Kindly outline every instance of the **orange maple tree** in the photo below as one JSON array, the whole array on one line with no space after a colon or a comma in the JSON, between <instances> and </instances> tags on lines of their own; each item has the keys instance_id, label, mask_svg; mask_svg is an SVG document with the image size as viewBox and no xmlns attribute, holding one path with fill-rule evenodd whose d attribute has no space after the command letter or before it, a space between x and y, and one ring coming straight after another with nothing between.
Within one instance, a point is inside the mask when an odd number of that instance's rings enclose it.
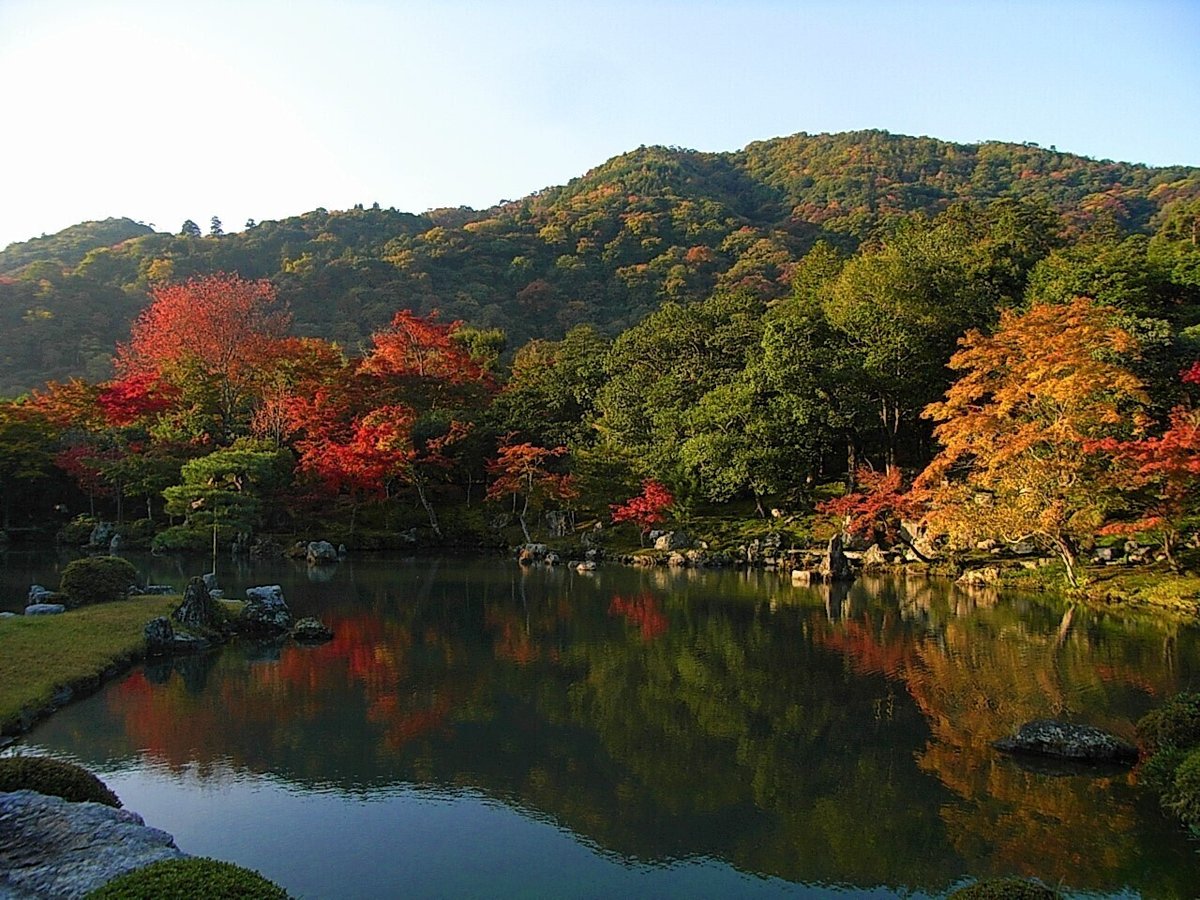
<instances>
[{"instance_id":1,"label":"orange maple tree","mask_svg":"<svg viewBox=\"0 0 1200 900\"><path fill-rule=\"evenodd\" d=\"M511 495L526 541L532 541L526 519L531 508L548 499L564 501L576 498L578 494L572 475L553 472L546 467L548 462L567 453L567 447L544 448L527 442L514 443L511 433L501 442L496 458L487 465L494 479L487 492L488 500L499 500Z\"/></svg>"},{"instance_id":2,"label":"orange maple tree","mask_svg":"<svg viewBox=\"0 0 1200 900\"><path fill-rule=\"evenodd\" d=\"M1109 502L1103 489L1105 470L1084 446L1088 441L1125 436L1145 425L1140 409L1148 401L1141 382L1122 361L1135 357L1139 347L1133 336L1115 324L1113 311L1081 297L1066 305L1037 304L1024 313L1006 309L993 336L972 329L948 364L962 375L947 392L944 401L929 405L923 415L938 423L933 432L943 448L916 481L917 497L930 504L925 520L933 532L946 534L959 543L991 537L1010 542L1029 538L1060 555L1073 586L1080 543L1101 528Z\"/></svg>"}]
</instances>

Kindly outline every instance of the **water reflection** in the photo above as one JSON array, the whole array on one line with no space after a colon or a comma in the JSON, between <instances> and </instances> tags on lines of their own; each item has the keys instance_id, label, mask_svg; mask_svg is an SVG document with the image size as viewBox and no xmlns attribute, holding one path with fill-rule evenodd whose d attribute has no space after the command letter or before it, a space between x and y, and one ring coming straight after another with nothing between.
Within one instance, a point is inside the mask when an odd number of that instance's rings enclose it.
<instances>
[{"instance_id":1,"label":"water reflection","mask_svg":"<svg viewBox=\"0 0 1200 900\"><path fill-rule=\"evenodd\" d=\"M1133 787L1129 773L1061 776L1022 769L994 753L989 743L1031 717L1062 715L1126 734L1150 704L1191 682L1197 671L1197 633L1171 625L1130 620L922 580L872 579L832 590L797 588L775 575L602 569L588 578L566 570L525 570L500 562L408 562L340 566L327 584L310 582L302 565L230 572L229 584L281 582L298 614L317 614L334 628L334 641L317 647L243 645L148 667L49 720L30 741L102 767L160 766L179 776L221 783L230 772L263 773L306 791L331 791L346 800L422 791L477 792L541 816L583 841L634 865L706 858L786 882L941 892L966 875L1024 874L1083 890L1184 898L1200 880L1194 849ZM327 828L314 821L311 840L328 842Z\"/></svg>"}]
</instances>

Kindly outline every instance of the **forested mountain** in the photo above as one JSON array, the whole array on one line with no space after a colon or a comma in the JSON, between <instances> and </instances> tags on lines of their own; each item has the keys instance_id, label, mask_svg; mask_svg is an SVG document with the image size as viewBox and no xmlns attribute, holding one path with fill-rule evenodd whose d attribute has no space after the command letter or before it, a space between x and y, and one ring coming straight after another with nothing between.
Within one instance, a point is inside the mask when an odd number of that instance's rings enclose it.
<instances>
[{"instance_id":1,"label":"forested mountain","mask_svg":"<svg viewBox=\"0 0 1200 900\"><path fill-rule=\"evenodd\" d=\"M756 143L736 153L703 153L673 148L643 147L610 160L570 183L486 210L446 209L414 215L376 207L330 212L322 208L287 220L258 223L238 233L202 235L192 223L178 235L158 233L125 218L85 224L0 251L0 395L12 395L70 375L104 378L115 343L128 335L131 320L146 303L149 284L219 271L272 280L293 311L295 331L357 349L400 308L506 331L511 349L534 337L558 338L575 325L590 322L609 335L627 329L667 301L690 303L718 293L738 293L769 301L790 294L794 264L821 239L846 252L885 235L897 218L914 213L934 216L959 201L982 203L1006 197L1043 204L1063 216L1070 238L1101 227L1121 236L1152 231L1164 206L1200 194L1200 170L1096 161L1029 145L992 143L970 146L870 131L833 135L799 135Z\"/></svg>"}]
</instances>

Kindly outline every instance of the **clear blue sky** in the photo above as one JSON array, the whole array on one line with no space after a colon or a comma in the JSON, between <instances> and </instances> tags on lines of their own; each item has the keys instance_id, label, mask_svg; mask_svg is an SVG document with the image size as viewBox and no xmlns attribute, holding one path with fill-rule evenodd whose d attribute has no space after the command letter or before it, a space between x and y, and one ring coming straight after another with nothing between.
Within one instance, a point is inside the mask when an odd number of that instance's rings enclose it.
<instances>
[{"instance_id":1,"label":"clear blue sky","mask_svg":"<svg viewBox=\"0 0 1200 900\"><path fill-rule=\"evenodd\" d=\"M621 152L647 143L726 151L779 135L873 128L963 142L986 140L1032 141L1092 157L1158 164L1200 164L1200 4L1197 0L1104 2L903 2L774 2L770 0L598 2L342 2L0 0L0 246L88 219L125 215L173 232L189 217L206 229L213 214L235 231L250 217L260 220L374 201L417 213L433 206L489 206L571 178Z\"/></svg>"}]
</instances>

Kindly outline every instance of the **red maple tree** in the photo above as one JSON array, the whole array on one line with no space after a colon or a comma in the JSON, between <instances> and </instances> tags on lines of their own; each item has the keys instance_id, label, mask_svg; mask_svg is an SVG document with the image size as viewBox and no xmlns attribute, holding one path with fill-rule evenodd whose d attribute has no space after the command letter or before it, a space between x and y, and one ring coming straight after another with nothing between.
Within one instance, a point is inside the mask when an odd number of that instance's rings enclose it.
<instances>
[{"instance_id":1,"label":"red maple tree","mask_svg":"<svg viewBox=\"0 0 1200 900\"><path fill-rule=\"evenodd\" d=\"M674 503L674 497L664 485L653 479L643 480L641 493L631 498L623 504L611 504L613 524L630 521L638 525L642 539L656 525L665 521L667 509Z\"/></svg>"}]
</instances>

